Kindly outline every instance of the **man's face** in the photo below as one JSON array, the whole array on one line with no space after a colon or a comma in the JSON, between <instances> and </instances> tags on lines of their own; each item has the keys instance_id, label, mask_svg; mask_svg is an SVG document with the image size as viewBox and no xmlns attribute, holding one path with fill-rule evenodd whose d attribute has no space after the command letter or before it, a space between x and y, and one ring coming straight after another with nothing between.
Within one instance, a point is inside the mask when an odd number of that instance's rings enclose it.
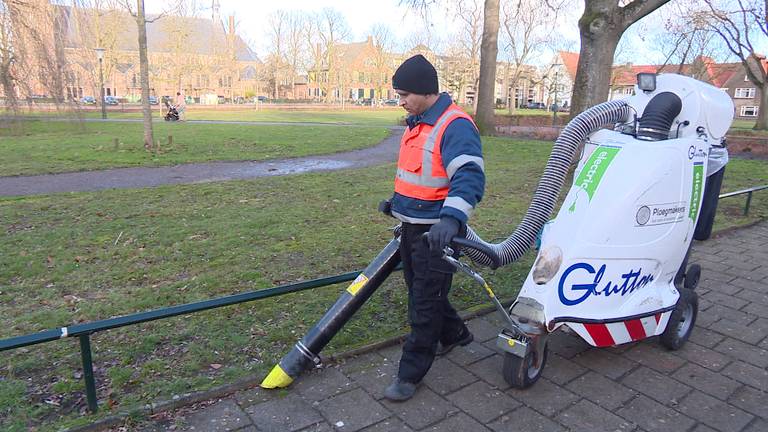
<instances>
[{"instance_id":1,"label":"man's face","mask_svg":"<svg viewBox=\"0 0 768 432\"><path fill-rule=\"evenodd\" d=\"M425 112L429 107L428 99L427 95L422 95L400 90L395 90L399 97L399 105L408 112L409 115L419 115Z\"/></svg>"}]
</instances>

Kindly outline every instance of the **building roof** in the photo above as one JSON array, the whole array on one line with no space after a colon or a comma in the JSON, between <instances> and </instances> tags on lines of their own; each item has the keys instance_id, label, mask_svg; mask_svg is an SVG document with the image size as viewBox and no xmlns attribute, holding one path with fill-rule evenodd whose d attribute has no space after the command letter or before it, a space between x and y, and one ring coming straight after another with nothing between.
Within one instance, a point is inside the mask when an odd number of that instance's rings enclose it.
<instances>
[{"instance_id":1,"label":"building roof","mask_svg":"<svg viewBox=\"0 0 768 432\"><path fill-rule=\"evenodd\" d=\"M340 44L337 47L337 53L344 63L350 63L359 57L366 47L370 42L370 39L369 41Z\"/></svg>"},{"instance_id":2,"label":"building roof","mask_svg":"<svg viewBox=\"0 0 768 432\"><path fill-rule=\"evenodd\" d=\"M228 43L228 35L222 23L214 23L212 19L174 16L166 16L158 19L158 15L148 15L147 19L157 19L153 22L147 22L147 52L158 53L171 53L178 44L177 38L183 37L184 52L202 55L224 54ZM100 19L103 24L115 30L115 49L122 51L138 51L138 31L134 18L126 12L118 10L101 10L81 8L74 8L67 6L55 6L67 25L66 48L83 48L83 41L78 33L78 20L74 18L78 14L83 18L79 21L87 23ZM238 35L234 34L232 38L236 60L241 61L259 62L258 57Z\"/></svg>"},{"instance_id":3,"label":"building roof","mask_svg":"<svg viewBox=\"0 0 768 432\"><path fill-rule=\"evenodd\" d=\"M695 77L709 82L720 89L736 74L741 73L744 66L740 63L716 63L711 57L699 56L691 64L675 65L636 65L628 64L612 66L611 86L630 86L636 84L636 74L641 73L678 73ZM568 73L575 77L579 57L578 53L561 51L559 54Z\"/></svg>"},{"instance_id":4,"label":"building roof","mask_svg":"<svg viewBox=\"0 0 768 432\"><path fill-rule=\"evenodd\" d=\"M559 55L567 72L572 80L575 80L577 69L579 57L579 53L570 52L564 51L560 51Z\"/></svg>"}]
</instances>

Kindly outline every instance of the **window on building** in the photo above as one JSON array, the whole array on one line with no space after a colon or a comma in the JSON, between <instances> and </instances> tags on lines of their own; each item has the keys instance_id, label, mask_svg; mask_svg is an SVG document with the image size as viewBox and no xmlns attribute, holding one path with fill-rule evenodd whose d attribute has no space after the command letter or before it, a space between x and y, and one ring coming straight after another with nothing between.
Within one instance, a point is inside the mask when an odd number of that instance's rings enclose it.
<instances>
[{"instance_id":1,"label":"window on building","mask_svg":"<svg viewBox=\"0 0 768 432\"><path fill-rule=\"evenodd\" d=\"M744 80L746 83L747 81L748 83L749 79L748 75L745 75Z\"/></svg>"},{"instance_id":2,"label":"window on building","mask_svg":"<svg viewBox=\"0 0 768 432\"><path fill-rule=\"evenodd\" d=\"M740 116L745 117L757 117L758 113L758 107L756 106L742 106L740 112Z\"/></svg>"},{"instance_id":3,"label":"window on building","mask_svg":"<svg viewBox=\"0 0 768 432\"><path fill-rule=\"evenodd\" d=\"M749 99L754 98L755 94L755 88L736 88L734 98L742 98Z\"/></svg>"}]
</instances>

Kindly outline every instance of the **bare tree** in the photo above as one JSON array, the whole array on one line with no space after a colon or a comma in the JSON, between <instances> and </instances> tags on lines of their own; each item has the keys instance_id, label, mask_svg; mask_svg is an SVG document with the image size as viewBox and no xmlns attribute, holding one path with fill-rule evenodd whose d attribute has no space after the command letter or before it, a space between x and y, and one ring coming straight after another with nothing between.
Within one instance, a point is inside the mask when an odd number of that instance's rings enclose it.
<instances>
[{"instance_id":1,"label":"bare tree","mask_svg":"<svg viewBox=\"0 0 768 432\"><path fill-rule=\"evenodd\" d=\"M576 114L591 106L606 100L609 93L612 64L617 45L625 30L633 24L670 0L585 0L585 9L578 23L580 32L581 48L575 81L571 107L571 113Z\"/></svg>"},{"instance_id":2,"label":"bare tree","mask_svg":"<svg viewBox=\"0 0 768 432\"><path fill-rule=\"evenodd\" d=\"M293 11L288 13L286 25L286 45L285 50L286 60L290 68L291 91L295 92L296 80L301 70L305 70L308 65L308 48L302 35L304 28L307 24L307 18L304 13L297 11Z\"/></svg>"},{"instance_id":3,"label":"bare tree","mask_svg":"<svg viewBox=\"0 0 768 432\"><path fill-rule=\"evenodd\" d=\"M312 16L311 32L309 36L317 45L315 57L319 62L315 63L315 70L318 75L318 82L325 95L325 102L331 102L334 98L333 89L339 92L338 96L343 103L344 96L341 92L341 85L345 71L340 69L342 65L339 56L339 44L348 38L350 32L343 15L338 10L331 8L324 8L320 13Z\"/></svg>"},{"instance_id":4,"label":"bare tree","mask_svg":"<svg viewBox=\"0 0 768 432\"><path fill-rule=\"evenodd\" d=\"M18 109L17 88L18 79L16 75L17 62L15 45L13 44L14 36L14 28L12 18L12 6L5 1L0 1L0 77L4 98L4 104L6 113L10 115L8 119L11 126L17 126Z\"/></svg>"},{"instance_id":5,"label":"bare tree","mask_svg":"<svg viewBox=\"0 0 768 432\"><path fill-rule=\"evenodd\" d=\"M168 71L166 77L177 91L186 91L185 87L189 87L193 73L197 70L195 56L190 55L194 48L189 46L189 41L194 29L189 25L189 18L197 16L198 10L195 1L181 1L178 5L177 14L168 16L160 23L165 32L174 36L165 39L164 47L168 54L166 63Z\"/></svg>"},{"instance_id":6,"label":"bare tree","mask_svg":"<svg viewBox=\"0 0 768 432\"><path fill-rule=\"evenodd\" d=\"M477 107L475 121L481 134L489 135L495 132L495 115L494 117L496 72L498 49L497 39L499 31L499 0L485 0L484 9L484 26L482 36L480 69L479 73Z\"/></svg>"},{"instance_id":7,"label":"bare tree","mask_svg":"<svg viewBox=\"0 0 768 432\"><path fill-rule=\"evenodd\" d=\"M498 48L499 14L499 0L485 0L481 6L480 0L457 0L454 6L454 18L462 24L459 33L458 38L464 46L464 55L467 60L468 68L467 72L471 78L475 95L473 99L473 104L476 110L476 121L482 133L491 133L494 129L494 112L496 73ZM401 4L407 4L427 21L429 6L438 2L434 0L401 0ZM454 79L450 76L443 76L444 83L447 79L452 84L459 83L458 96L459 101L465 101L464 79Z\"/></svg>"},{"instance_id":8,"label":"bare tree","mask_svg":"<svg viewBox=\"0 0 768 432\"><path fill-rule=\"evenodd\" d=\"M714 0L704 0L708 7L713 20L709 22L709 28L723 40L729 51L737 57L745 68L747 77L760 91L760 102L758 116L754 129L759 130L768 130L768 75L766 57L758 55L754 41L763 40L768 37L768 0L734 0L720 3Z\"/></svg>"},{"instance_id":9,"label":"bare tree","mask_svg":"<svg viewBox=\"0 0 768 432\"><path fill-rule=\"evenodd\" d=\"M526 65L535 55L554 45L557 33L552 30L556 23L563 4L555 1L549 1L545 7L535 0L507 0L502 3L501 22L501 31L503 43L503 51L509 59L511 64L504 72L505 89L511 89L515 91L524 73L529 69ZM514 95L508 95L508 109L511 114L514 108Z\"/></svg>"},{"instance_id":10,"label":"bare tree","mask_svg":"<svg viewBox=\"0 0 768 432\"><path fill-rule=\"evenodd\" d=\"M7 108L12 113L17 113L22 96L31 104L32 91L42 89L57 107L66 102L65 91L68 65L64 54L67 21L61 12L61 8L42 0L0 0L0 11L2 17L0 35L0 68L2 68L2 86ZM38 88L29 86L33 80ZM27 79L21 80L23 74Z\"/></svg>"},{"instance_id":11,"label":"bare tree","mask_svg":"<svg viewBox=\"0 0 768 432\"><path fill-rule=\"evenodd\" d=\"M383 97L385 84L389 81L387 74L393 67L391 54L394 44L394 37L388 26L382 23L378 23L373 26L370 32L374 50L374 54L372 59L374 71L374 74L372 82L379 97Z\"/></svg>"},{"instance_id":12,"label":"bare tree","mask_svg":"<svg viewBox=\"0 0 768 432\"><path fill-rule=\"evenodd\" d=\"M472 81L472 86L475 93L472 101L473 107L477 107L477 101L479 82L479 77L481 46L483 38L483 28L484 8L480 0L458 0L455 5L455 13L454 17L461 25L458 32L457 39L463 48L463 56L466 58L469 76ZM462 89L459 100L466 103L465 94L466 89ZM496 64L495 57L492 62L494 69Z\"/></svg>"},{"instance_id":13,"label":"bare tree","mask_svg":"<svg viewBox=\"0 0 768 432\"><path fill-rule=\"evenodd\" d=\"M279 91L281 77L284 73L286 55L285 50L287 44L286 40L288 36L288 23L287 25L288 12L283 10L277 10L268 16L268 30L271 49L268 58L268 66L271 72L271 79L273 86L272 91L274 100L280 98Z\"/></svg>"},{"instance_id":14,"label":"bare tree","mask_svg":"<svg viewBox=\"0 0 768 432\"><path fill-rule=\"evenodd\" d=\"M118 4L124 8L134 18L137 29L138 55L139 53L141 93L144 134L144 147L147 151L151 151L154 144L154 140L152 120L152 111L149 102L150 91L149 74L149 63L147 49L146 24L154 22L165 16L168 12L162 13L150 19L147 18L144 6L144 0L136 0L135 4L130 0L116 0ZM178 2L174 4L174 9L178 9Z\"/></svg>"},{"instance_id":15,"label":"bare tree","mask_svg":"<svg viewBox=\"0 0 768 432\"><path fill-rule=\"evenodd\" d=\"M710 31L706 23L709 19L704 12L706 5L699 0L678 0L661 7L658 11L660 22L664 27L665 32L656 34L649 40L665 58L660 62L658 71L663 70L689 74L695 78L705 80L709 77L706 72L706 68L702 68L707 59L720 59L727 58L730 54L716 34Z\"/></svg>"}]
</instances>

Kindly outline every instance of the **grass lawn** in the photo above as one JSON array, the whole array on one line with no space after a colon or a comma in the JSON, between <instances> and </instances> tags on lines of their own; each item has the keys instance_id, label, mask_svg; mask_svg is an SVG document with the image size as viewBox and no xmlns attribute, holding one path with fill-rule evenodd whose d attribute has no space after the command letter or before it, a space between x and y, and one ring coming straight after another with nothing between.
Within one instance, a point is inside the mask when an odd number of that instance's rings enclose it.
<instances>
[{"instance_id":1,"label":"grass lawn","mask_svg":"<svg viewBox=\"0 0 768 432\"><path fill-rule=\"evenodd\" d=\"M339 107L324 109L295 109L277 108L263 105L257 109L254 105L242 105L242 108L228 109L213 109L191 105L187 108L187 120L249 121L280 122L309 122L366 125L373 126L389 126L397 124L405 117L405 111L398 107L381 107L373 109L353 107L343 110ZM117 107L108 109L108 119L122 119L127 118L138 119L142 118L142 113L134 105L131 111L124 111ZM44 116L68 118L73 117L75 113L70 111L57 112L31 111L23 114L33 116ZM89 110L78 113L83 117L91 119L101 118L101 112L97 110ZM153 106L153 120L161 121L165 110L159 106Z\"/></svg>"},{"instance_id":2,"label":"grass lawn","mask_svg":"<svg viewBox=\"0 0 768 432\"><path fill-rule=\"evenodd\" d=\"M768 135L768 131L757 131L753 129L757 121L751 120L734 120L731 128L730 132L736 135Z\"/></svg>"},{"instance_id":3,"label":"grass lawn","mask_svg":"<svg viewBox=\"0 0 768 432\"><path fill-rule=\"evenodd\" d=\"M332 153L367 147L377 144L389 134L389 130L382 126L351 127L347 126L297 126L293 127L264 125L157 123L154 128L155 139L160 141L160 154L150 154L143 149L143 128L141 123L113 123L28 121L24 123L24 135L0 135L0 172L3 176L37 174L136 166L156 166L217 160L261 160ZM168 145L168 136L173 136L173 145ZM118 138L118 148L113 142Z\"/></svg>"},{"instance_id":4,"label":"grass lawn","mask_svg":"<svg viewBox=\"0 0 768 432\"><path fill-rule=\"evenodd\" d=\"M5 234L0 241L0 339L58 327L362 269L388 241L394 221L375 212L378 200L391 194L393 164L376 168L207 184L0 199L0 216ZM264 375L335 301L345 284L100 333L92 337L101 416L179 394L228 383L245 376ZM0 369L0 430L21 431L35 425L42 431L91 422L95 417L80 414L85 404L77 341L69 339L4 353ZM472 224L487 240L508 236L524 213L550 150L548 143L484 138L488 179L486 196ZM406 297L399 273L390 279L323 352L341 352L406 331ZM768 162L733 159L727 170L724 191L768 182ZM743 196L722 201L715 229L768 216L768 194L756 194L750 218L742 218ZM533 259L530 253L521 262L496 271L482 270L503 297L515 295ZM458 276L451 296L459 310L490 304L482 290L466 277Z\"/></svg>"}]
</instances>

